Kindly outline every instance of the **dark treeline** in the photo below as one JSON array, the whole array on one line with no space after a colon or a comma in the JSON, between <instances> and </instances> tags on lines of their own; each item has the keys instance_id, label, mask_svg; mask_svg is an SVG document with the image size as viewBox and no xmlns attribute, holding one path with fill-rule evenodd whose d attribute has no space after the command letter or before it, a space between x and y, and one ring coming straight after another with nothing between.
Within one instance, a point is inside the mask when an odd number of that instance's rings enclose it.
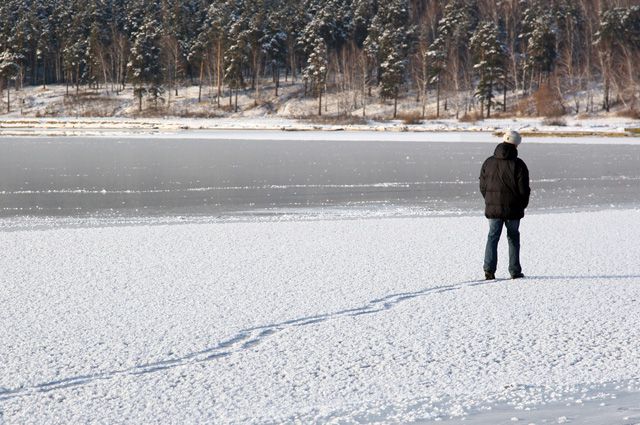
<instances>
[{"instance_id":1,"label":"dark treeline","mask_svg":"<svg viewBox=\"0 0 640 425\"><path fill-rule=\"evenodd\" d=\"M367 99L375 95L397 104L398 98L410 95L425 108L428 97L437 102L437 116L443 107L464 114L474 108L487 117L495 110L506 110L509 91L521 98L544 91L548 99L560 98L560 107L577 112L610 108L616 101L635 109L639 94L640 64L640 5L639 1L557 0L384 0L1 0L0 5L0 79L3 90L30 85L65 84L70 95L84 86L116 92L130 86L141 106L143 97L156 103L186 84L208 85L216 94L215 107L237 108L238 91L254 94L257 103L269 91L276 97L282 81L304 81L306 95L318 98L318 113L322 113L323 92L344 93L344 110L366 108ZM594 92L598 87L598 104L585 100L584 93Z\"/></svg>"}]
</instances>

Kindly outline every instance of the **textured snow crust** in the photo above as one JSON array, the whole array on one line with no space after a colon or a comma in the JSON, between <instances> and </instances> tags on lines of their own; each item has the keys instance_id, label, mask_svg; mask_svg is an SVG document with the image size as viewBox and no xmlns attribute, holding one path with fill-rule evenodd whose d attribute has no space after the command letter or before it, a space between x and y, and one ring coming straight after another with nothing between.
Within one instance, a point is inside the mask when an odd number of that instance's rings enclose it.
<instances>
[{"instance_id":1,"label":"textured snow crust","mask_svg":"<svg viewBox=\"0 0 640 425\"><path fill-rule=\"evenodd\" d=\"M1 232L0 349L0 421L8 423L326 423L382 422L400 423L480 417L500 405L506 422L529 409L571 405L557 415L568 422L580 417L581 405L590 403L615 404L615 397L624 391L640 401L640 210L608 211L534 215L522 220L522 260L527 280L480 281L487 221L481 217L426 217L346 220L204 223L24 229ZM498 278L506 278L506 239L502 238ZM622 423L639 423L627 414Z\"/></svg>"}]
</instances>

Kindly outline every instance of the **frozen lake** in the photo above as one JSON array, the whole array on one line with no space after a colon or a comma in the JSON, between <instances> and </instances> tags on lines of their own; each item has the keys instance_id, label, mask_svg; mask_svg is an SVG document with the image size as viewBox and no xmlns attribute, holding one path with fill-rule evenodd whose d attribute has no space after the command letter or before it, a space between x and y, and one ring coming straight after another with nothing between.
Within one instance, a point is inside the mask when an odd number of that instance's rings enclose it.
<instances>
[{"instance_id":1,"label":"frozen lake","mask_svg":"<svg viewBox=\"0 0 640 425\"><path fill-rule=\"evenodd\" d=\"M445 134L428 143L421 139L437 135L387 134L291 133L256 134L263 140L252 140L241 132L188 138L0 138L0 245L5 248L0 259L0 424L125 422L136 423L440 423L490 425L514 423L640 424L640 362L640 264L635 256L640 242L640 149L631 138L616 146L610 139L582 140L578 143L526 140L520 151L532 172L532 211L522 225L524 280L508 280L506 242L501 242L498 281L483 281L482 263L487 226L477 188L479 166L498 142L490 135ZM381 219L332 220L307 218L366 218L372 215ZM368 141L337 139L370 137Z\"/></svg>"},{"instance_id":2,"label":"frozen lake","mask_svg":"<svg viewBox=\"0 0 640 425\"><path fill-rule=\"evenodd\" d=\"M477 181L481 162L493 153L494 144L384 141L250 140L77 138L4 138L0 140L0 214L4 217L26 215L55 216L153 216L193 215L221 216L293 213L356 211L393 211L400 214L476 214L482 212L483 204L478 192ZM528 144L524 142L519 152L530 168L533 193L531 211L587 210L638 206L640 197L640 145Z\"/></svg>"}]
</instances>

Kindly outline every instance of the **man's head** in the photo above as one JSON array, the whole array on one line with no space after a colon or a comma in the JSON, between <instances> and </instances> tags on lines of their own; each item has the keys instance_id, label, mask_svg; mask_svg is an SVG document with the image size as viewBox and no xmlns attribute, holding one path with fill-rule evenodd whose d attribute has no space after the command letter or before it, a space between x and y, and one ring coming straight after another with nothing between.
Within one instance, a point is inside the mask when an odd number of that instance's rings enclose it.
<instances>
[{"instance_id":1,"label":"man's head","mask_svg":"<svg viewBox=\"0 0 640 425\"><path fill-rule=\"evenodd\" d=\"M503 137L503 142L506 143L512 144L518 147L522 140L522 139L519 133L515 131L511 130L506 132L505 133Z\"/></svg>"}]
</instances>

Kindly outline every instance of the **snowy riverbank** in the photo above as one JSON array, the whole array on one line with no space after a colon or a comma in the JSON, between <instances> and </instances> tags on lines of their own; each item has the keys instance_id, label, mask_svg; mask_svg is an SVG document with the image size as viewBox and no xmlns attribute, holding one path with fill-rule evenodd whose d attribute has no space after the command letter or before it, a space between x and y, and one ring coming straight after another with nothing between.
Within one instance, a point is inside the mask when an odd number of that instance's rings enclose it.
<instances>
[{"instance_id":1,"label":"snowy riverbank","mask_svg":"<svg viewBox=\"0 0 640 425\"><path fill-rule=\"evenodd\" d=\"M304 137L313 132L336 132L349 134L346 136L327 136L333 139L366 139L365 134L376 134L375 139L412 140L434 140L442 136L457 139L456 133L498 134L507 129L516 129L529 138L553 139L578 138L582 141L591 137L628 138L627 143L638 143L640 132L640 121L627 118L611 117L596 117L587 119L567 118L563 126L549 125L541 118L525 118L491 119L466 123L453 119L427 120L420 124L406 124L399 120L383 121L370 120L365 124L329 124L284 118L264 116L249 118L153 118L49 118L5 117L0 117L0 136L106 136L123 137L138 136L204 138L239 137L266 138L262 133L278 132L278 138L302 137L299 132L304 132ZM294 133L287 137L287 132Z\"/></svg>"},{"instance_id":2,"label":"snowy riverbank","mask_svg":"<svg viewBox=\"0 0 640 425\"><path fill-rule=\"evenodd\" d=\"M608 424L640 422L640 413L624 407L640 403L640 266L636 255L640 238L640 210L610 211L531 215L522 224L524 280L479 281L486 223L483 217L444 217L273 222L199 223L149 226L89 227L7 231L0 233L4 253L0 259L3 287L0 296L0 421L5 423L154 422L193 423L352 422L405 422L469 418L477 423L493 424L518 420L539 423L584 423L597 412ZM505 277L506 244L503 240L498 276Z\"/></svg>"}]
</instances>

